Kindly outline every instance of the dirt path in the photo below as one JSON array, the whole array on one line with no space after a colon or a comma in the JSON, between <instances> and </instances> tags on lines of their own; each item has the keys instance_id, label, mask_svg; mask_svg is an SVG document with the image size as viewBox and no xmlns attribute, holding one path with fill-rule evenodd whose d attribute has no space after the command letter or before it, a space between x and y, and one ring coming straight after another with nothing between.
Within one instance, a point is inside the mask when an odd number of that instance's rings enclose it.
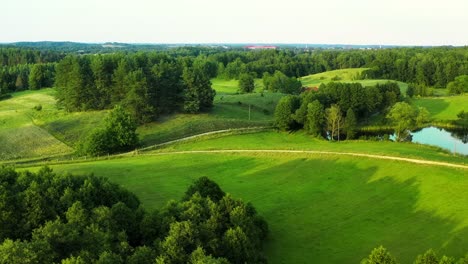
<instances>
[{"instance_id":1,"label":"dirt path","mask_svg":"<svg viewBox=\"0 0 468 264\"><path fill-rule=\"evenodd\" d=\"M287 153L310 154L340 155L359 157L388 160L401 161L419 164L428 165L442 166L455 168L468 169L468 165L455 164L444 162L407 158L400 157L379 155L358 153L346 152L317 151L305 150L249 150L245 149L243 150L203 150L183 151L165 152L146 154L140 154L143 155L163 155L186 154L194 154L198 153L202 154L211 153Z\"/></svg>"}]
</instances>

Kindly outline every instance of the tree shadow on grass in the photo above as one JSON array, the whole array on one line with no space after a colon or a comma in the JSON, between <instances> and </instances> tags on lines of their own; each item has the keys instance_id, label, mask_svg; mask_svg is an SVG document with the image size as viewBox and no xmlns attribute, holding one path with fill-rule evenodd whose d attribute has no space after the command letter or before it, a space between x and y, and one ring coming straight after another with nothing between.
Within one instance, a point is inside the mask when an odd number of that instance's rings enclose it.
<instances>
[{"instance_id":1,"label":"tree shadow on grass","mask_svg":"<svg viewBox=\"0 0 468 264\"><path fill-rule=\"evenodd\" d=\"M414 209L420 197L418 183L414 177L409 177L403 181L398 181L393 178L391 172L385 177L370 181L379 167L358 168L354 163L336 159L310 159L298 158L258 172L247 175L251 180L256 182L255 190L244 190L235 195L251 200L270 225L271 233L266 249L269 263L359 263L375 246L384 245L403 263L411 263L417 255L431 248L444 254L460 257L468 250L468 228L455 231L458 223L454 220L440 218L433 213Z\"/></svg>"},{"instance_id":2,"label":"tree shadow on grass","mask_svg":"<svg viewBox=\"0 0 468 264\"><path fill-rule=\"evenodd\" d=\"M448 108L449 104L448 102L441 98L434 98L426 99L428 98L424 99L421 99L420 103L418 103L419 106L424 107L428 110L431 115L436 115L442 112L446 109Z\"/></svg>"}]
</instances>

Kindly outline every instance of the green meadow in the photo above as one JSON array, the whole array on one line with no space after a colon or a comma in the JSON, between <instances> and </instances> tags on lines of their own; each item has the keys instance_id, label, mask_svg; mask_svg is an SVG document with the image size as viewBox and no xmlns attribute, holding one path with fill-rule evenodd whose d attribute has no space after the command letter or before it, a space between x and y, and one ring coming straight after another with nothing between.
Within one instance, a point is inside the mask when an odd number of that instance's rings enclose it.
<instances>
[{"instance_id":1,"label":"green meadow","mask_svg":"<svg viewBox=\"0 0 468 264\"><path fill-rule=\"evenodd\" d=\"M11 99L0 101L0 159L2 160L40 156L54 155L71 152L71 148L53 136L39 125L35 117L37 111L32 108L41 105L43 112L49 112L53 111L55 101L51 95L53 92L50 88L33 92L28 91L15 94Z\"/></svg>"},{"instance_id":2,"label":"green meadow","mask_svg":"<svg viewBox=\"0 0 468 264\"><path fill-rule=\"evenodd\" d=\"M139 156L92 162L51 166L57 171L64 173L86 174L91 173L108 178L135 193L147 208L158 208L171 199L180 199L188 185L198 177L207 176L216 181L224 190L253 204L269 223L270 233L265 248L269 263L309 263L312 259L317 263L357 263L369 253L371 249L379 245L384 245L403 263L409 263L418 254L432 247L439 253L460 257L465 253L468 246L468 195L465 191L468 187L467 170L383 160L339 155L249 153L235 154L220 153L206 154L169 154ZM263 141L257 141L257 148L263 148ZM222 142L230 142L234 138L228 137Z\"/></svg>"},{"instance_id":3,"label":"green meadow","mask_svg":"<svg viewBox=\"0 0 468 264\"><path fill-rule=\"evenodd\" d=\"M191 182L201 176L207 176L215 181L226 191L253 204L269 224L270 232L265 248L269 263L308 263L312 260L317 263L357 263L375 247L384 244L401 263L410 263L415 256L432 247L437 253L460 257L465 254L468 247L468 169L354 156L351 153L391 156L467 165L466 156L456 156L440 148L409 143L362 141L329 142L312 137L300 131L287 133L270 130L262 132L234 135L212 135L173 144L134 156L111 157L107 160L72 162L50 166L60 173L89 174L106 177L135 193L146 208L159 208L172 199L180 199ZM51 156L72 152L77 143L91 131L101 125L108 111L69 113L57 108L53 88L44 90L15 93L12 98L0 102L0 141L2 160ZM214 80L213 85L217 92L211 112L194 115L180 114L161 116L157 121L137 127L143 147L214 130L249 127L267 127L272 125L275 106L283 94L267 92L246 94L237 94L237 81ZM464 96L413 99L415 105L426 107L435 120L452 120L466 105L468 97ZM269 153L263 152L239 153L175 153L171 152L199 150L303 150L337 152L333 153ZM327 73L307 79L312 84L317 79L323 81L338 75L344 80L351 80L363 69L347 69ZM367 86L387 80L358 80ZM39 105L43 108L39 111L33 108ZM351 155L338 155L344 152Z\"/></svg>"},{"instance_id":4,"label":"green meadow","mask_svg":"<svg viewBox=\"0 0 468 264\"><path fill-rule=\"evenodd\" d=\"M299 78L304 86L315 87L321 86L319 85L325 82L325 84L333 81L340 82L347 82L360 83L364 86L373 86L380 83L385 83L394 80L374 79L360 79L366 76L362 76L363 71L367 70L367 68L347 68L349 69L344 69L329 71L321 73L306 76ZM409 85L403 82L396 81L400 87L402 94L406 94L406 91Z\"/></svg>"},{"instance_id":5,"label":"green meadow","mask_svg":"<svg viewBox=\"0 0 468 264\"><path fill-rule=\"evenodd\" d=\"M457 114L462 111L468 111L468 94L463 95L454 96L446 97L440 97L420 98L414 99L413 103L418 106L426 108L435 120L453 120L457 119Z\"/></svg>"}]
</instances>

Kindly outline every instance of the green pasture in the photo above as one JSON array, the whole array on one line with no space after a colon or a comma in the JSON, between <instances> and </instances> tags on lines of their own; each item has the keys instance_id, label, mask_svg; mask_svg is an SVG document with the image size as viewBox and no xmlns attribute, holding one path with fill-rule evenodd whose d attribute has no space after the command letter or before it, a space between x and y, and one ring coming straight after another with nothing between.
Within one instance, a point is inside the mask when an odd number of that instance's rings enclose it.
<instances>
[{"instance_id":1,"label":"green pasture","mask_svg":"<svg viewBox=\"0 0 468 264\"><path fill-rule=\"evenodd\" d=\"M389 141L379 141L381 142L358 140L353 140L337 142L332 142L312 137L301 131L292 133L269 131L255 133L224 136L212 136L208 138L197 139L186 142L170 145L154 152L180 151L191 150L248 149L259 149L302 150L327 151L337 152L358 153L403 157L464 164L468 163L466 156L456 156L441 148L426 145L411 143L401 143Z\"/></svg>"},{"instance_id":2,"label":"green pasture","mask_svg":"<svg viewBox=\"0 0 468 264\"><path fill-rule=\"evenodd\" d=\"M321 86L319 85L325 82L325 84L333 81L337 82L354 83L360 83L364 86L374 86L377 84L385 83L390 81L397 82L400 88L402 94L406 95L406 91L409 85L403 82L383 79L368 79L360 80L362 72L369 68L350 68L348 69L344 69L329 71L321 73L306 76L299 78L304 86L315 87Z\"/></svg>"},{"instance_id":3,"label":"green pasture","mask_svg":"<svg viewBox=\"0 0 468 264\"><path fill-rule=\"evenodd\" d=\"M462 111L468 111L468 94L463 95L454 96L446 97L441 97L419 98L413 99L413 103L417 106L426 108L430 113L432 118L436 120L457 120L457 114Z\"/></svg>"},{"instance_id":4,"label":"green pasture","mask_svg":"<svg viewBox=\"0 0 468 264\"><path fill-rule=\"evenodd\" d=\"M300 78L300 80L304 86L318 86L322 83L327 83L333 81L339 82L346 81L359 80L362 72L368 69L366 68L349 68L347 69L343 69L323 72L306 76Z\"/></svg>"},{"instance_id":5,"label":"green pasture","mask_svg":"<svg viewBox=\"0 0 468 264\"><path fill-rule=\"evenodd\" d=\"M238 80L233 79L231 80L227 80L220 78L213 78L215 79L211 79L212 84L212 88L216 91L218 95L229 94L234 94L238 93L239 89ZM254 92L261 92L263 89L263 83L262 79L257 78L253 81L255 82L255 87Z\"/></svg>"},{"instance_id":6,"label":"green pasture","mask_svg":"<svg viewBox=\"0 0 468 264\"><path fill-rule=\"evenodd\" d=\"M266 92L262 94L258 93L244 94L227 94L215 97L214 106L209 112L194 115L186 114L177 114L160 118L160 120L139 127L137 131L139 133L143 146L147 146L181 138L193 135L212 131L233 128L237 128L267 126L271 126L273 122L273 114L277 103L283 95L279 93L274 93Z\"/></svg>"},{"instance_id":7,"label":"green pasture","mask_svg":"<svg viewBox=\"0 0 468 264\"><path fill-rule=\"evenodd\" d=\"M270 234L265 249L269 263L357 263L378 245L384 245L403 263L409 263L420 253L432 247L439 253L460 257L465 254L468 246L468 180L466 170L374 159L332 155L290 154L173 154L141 156L94 162L52 166L55 170L64 173L84 174L89 173L106 177L137 194L146 208L159 208L171 199L180 199L188 185L198 177L207 176L216 181L227 192L253 204L269 224ZM226 137L219 146L236 143L233 138ZM262 148L265 143L271 147L271 141L257 141L257 147ZM252 141L241 137L248 147ZM279 144L276 148L285 147Z\"/></svg>"},{"instance_id":8,"label":"green pasture","mask_svg":"<svg viewBox=\"0 0 468 264\"><path fill-rule=\"evenodd\" d=\"M11 99L0 101L0 160L24 158L46 155L54 155L72 152L71 148L57 139L37 124L34 116L39 112L44 113L54 111L55 105L55 101L52 96L54 91L50 88L34 92L28 91L15 94ZM42 105L42 110L38 111L32 109L37 105Z\"/></svg>"}]
</instances>

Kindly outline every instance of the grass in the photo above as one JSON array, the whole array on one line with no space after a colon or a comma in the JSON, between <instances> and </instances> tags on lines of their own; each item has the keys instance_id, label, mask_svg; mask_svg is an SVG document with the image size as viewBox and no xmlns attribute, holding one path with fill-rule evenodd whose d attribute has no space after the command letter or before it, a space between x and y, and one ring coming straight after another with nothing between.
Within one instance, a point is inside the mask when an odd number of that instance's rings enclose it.
<instances>
[{"instance_id":1,"label":"grass","mask_svg":"<svg viewBox=\"0 0 468 264\"><path fill-rule=\"evenodd\" d=\"M464 95L453 96L447 97L438 97L422 98L418 98L413 100L413 104L417 106L426 108L430 113L432 118L436 120L457 120L457 114L463 110L468 112L468 94Z\"/></svg>"},{"instance_id":2,"label":"grass","mask_svg":"<svg viewBox=\"0 0 468 264\"><path fill-rule=\"evenodd\" d=\"M227 80L220 78L213 78L215 79L211 79L212 84L212 88L216 91L218 95L229 94L234 94L238 93L239 88L238 84L238 80L233 79L231 80ZM257 78L253 81L255 82L255 87L254 92L259 92L263 90L263 83L262 79Z\"/></svg>"},{"instance_id":3,"label":"grass","mask_svg":"<svg viewBox=\"0 0 468 264\"><path fill-rule=\"evenodd\" d=\"M201 176L207 176L219 183L224 190L253 204L269 223L270 233L265 249L269 263L357 263L378 245L384 245L403 263L410 263L418 255L431 247L440 253L460 257L465 253L468 246L468 180L466 170L420 165L402 162L329 155L324 156L299 154L195 154L143 156L104 161L53 166L58 172L79 174L90 173L106 177L136 193L146 208L159 208L171 199L180 199L191 181ZM272 143L268 141L257 141L257 147ZM223 142L235 144L234 138L224 138ZM253 141L241 138L247 145ZM275 148L284 147L282 143Z\"/></svg>"},{"instance_id":4,"label":"grass","mask_svg":"<svg viewBox=\"0 0 468 264\"><path fill-rule=\"evenodd\" d=\"M456 163L467 164L466 156L455 156L447 151L440 148L420 144L410 143L400 143L388 141L380 141L382 142L356 140L337 142L331 142L312 137L302 132L291 133L268 131L257 133L217 137L213 137L207 140L195 140L178 144L171 145L156 151L157 152L192 150L236 149L271 149L294 150L308 150L325 151L348 152L404 157Z\"/></svg>"},{"instance_id":5,"label":"grass","mask_svg":"<svg viewBox=\"0 0 468 264\"><path fill-rule=\"evenodd\" d=\"M246 94L228 94L216 96L213 109L208 113L192 115L186 114L178 114L171 116L164 117L157 121L139 127L137 131L139 133L143 146L147 146L206 132L234 128L265 126L270 126L273 122L273 113L277 102L284 95L277 93L272 93L266 92L262 95L258 93ZM250 106L250 121L249 118L249 104Z\"/></svg>"},{"instance_id":6,"label":"grass","mask_svg":"<svg viewBox=\"0 0 468 264\"><path fill-rule=\"evenodd\" d=\"M333 81L349 83L350 82L356 83L360 83L364 86L375 86L376 84L385 83L394 80L378 79L364 80L360 80L360 77L363 71L367 70L369 68L351 68L347 69L335 70L306 76L299 78L304 86L315 87L321 86L319 85L325 82L325 84ZM402 82L396 81L400 87L401 93L405 95L409 84Z\"/></svg>"},{"instance_id":7,"label":"grass","mask_svg":"<svg viewBox=\"0 0 468 264\"><path fill-rule=\"evenodd\" d=\"M73 151L70 147L58 140L44 129L37 125L34 118L38 111L32 108L38 105L42 106L41 112L47 112L54 111L55 103L52 96L54 92L51 88L38 91L25 91L14 94L12 98L1 102L0 107L0 160L5 160L32 157L46 155L54 155L62 153L67 153Z\"/></svg>"},{"instance_id":8,"label":"grass","mask_svg":"<svg viewBox=\"0 0 468 264\"><path fill-rule=\"evenodd\" d=\"M103 124L103 120L109 111L95 111L70 113L57 109L54 95L56 90L50 89L44 89L36 91L26 91L14 93L12 98L3 101L0 105L0 142L2 146L0 153L0 160L19 159L24 159L72 152L74 147L92 131ZM196 115L178 114L162 117L157 121L139 127L137 131L140 135L143 147L206 132L231 128L270 126L273 121L273 113L277 102L284 95L277 93L264 92L266 93L237 94L233 93L219 94L215 97L214 106L210 112ZM37 105L43 106L41 111L32 110Z\"/></svg>"}]
</instances>

